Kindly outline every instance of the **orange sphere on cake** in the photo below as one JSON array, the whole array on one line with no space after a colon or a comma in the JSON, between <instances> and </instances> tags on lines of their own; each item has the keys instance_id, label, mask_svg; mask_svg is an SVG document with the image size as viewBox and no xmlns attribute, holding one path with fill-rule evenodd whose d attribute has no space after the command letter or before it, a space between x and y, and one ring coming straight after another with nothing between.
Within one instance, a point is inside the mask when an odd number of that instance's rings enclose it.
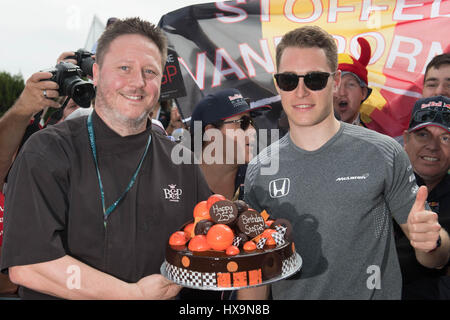
<instances>
[{"instance_id":1,"label":"orange sphere on cake","mask_svg":"<svg viewBox=\"0 0 450 320\"><path fill-rule=\"evenodd\" d=\"M188 246L189 250L193 251L194 252L199 252L206 251L210 250L210 244L207 242L206 237L207 236L201 235L195 235L190 241Z\"/></svg>"},{"instance_id":2,"label":"orange sphere on cake","mask_svg":"<svg viewBox=\"0 0 450 320\"><path fill-rule=\"evenodd\" d=\"M173 246L182 246L186 244L189 239L189 235L188 235L183 231L177 231L170 236L169 240L169 244Z\"/></svg>"},{"instance_id":3,"label":"orange sphere on cake","mask_svg":"<svg viewBox=\"0 0 450 320\"><path fill-rule=\"evenodd\" d=\"M210 220L211 218L209 213L209 209L207 206L207 200L199 202L196 206L195 206L193 211L193 215L196 220L205 219L206 219Z\"/></svg>"},{"instance_id":4,"label":"orange sphere on cake","mask_svg":"<svg viewBox=\"0 0 450 320\"><path fill-rule=\"evenodd\" d=\"M191 238L194 231L194 225L195 227L194 223L190 223L186 225L183 230L189 237L190 238Z\"/></svg>"},{"instance_id":5,"label":"orange sphere on cake","mask_svg":"<svg viewBox=\"0 0 450 320\"><path fill-rule=\"evenodd\" d=\"M231 228L226 225L222 224L214 224L209 230L206 236L207 241L213 250L220 251L226 250L230 246L232 245L234 237L234 233Z\"/></svg>"},{"instance_id":6,"label":"orange sphere on cake","mask_svg":"<svg viewBox=\"0 0 450 320\"><path fill-rule=\"evenodd\" d=\"M222 195L218 194L212 194L207 200L207 208L209 213L209 210L214 203L222 200L226 200L226 197Z\"/></svg>"}]
</instances>

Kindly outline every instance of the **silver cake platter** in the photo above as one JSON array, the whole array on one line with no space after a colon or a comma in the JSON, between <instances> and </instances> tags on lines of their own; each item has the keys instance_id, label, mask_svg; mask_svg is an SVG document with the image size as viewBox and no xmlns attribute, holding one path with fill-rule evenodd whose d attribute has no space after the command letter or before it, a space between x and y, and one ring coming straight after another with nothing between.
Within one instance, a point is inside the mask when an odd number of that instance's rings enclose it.
<instances>
[{"instance_id":1,"label":"silver cake platter","mask_svg":"<svg viewBox=\"0 0 450 320\"><path fill-rule=\"evenodd\" d=\"M200 286L194 285L184 282L179 281L168 274L167 269L168 264L166 260L160 267L160 271L163 276L169 280L174 282L184 287L194 289L205 290L222 291L237 290L249 288L256 287L273 283L290 277L296 273L301 270L302 264L302 260L301 256L297 253L295 253L296 257L295 261L293 265L290 270L278 276L268 280L262 282L256 285L247 286L243 287L228 287L206 286Z\"/></svg>"}]
</instances>

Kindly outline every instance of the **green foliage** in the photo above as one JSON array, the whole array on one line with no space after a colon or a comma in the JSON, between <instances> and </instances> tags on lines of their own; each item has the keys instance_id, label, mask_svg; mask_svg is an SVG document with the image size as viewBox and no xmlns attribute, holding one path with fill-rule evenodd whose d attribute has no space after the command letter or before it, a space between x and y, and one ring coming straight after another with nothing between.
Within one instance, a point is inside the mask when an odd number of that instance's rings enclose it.
<instances>
[{"instance_id":1,"label":"green foliage","mask_svg":"<svg viewBox=\"0 0 450 320\"><path fill-rule=\"evenodd\" d=\"M20 95L23 90L25 86L24 80L21 74L11 75L7 72L2 71L0 74L0 117L11 107Z\"/></svg>"}]
</instances>

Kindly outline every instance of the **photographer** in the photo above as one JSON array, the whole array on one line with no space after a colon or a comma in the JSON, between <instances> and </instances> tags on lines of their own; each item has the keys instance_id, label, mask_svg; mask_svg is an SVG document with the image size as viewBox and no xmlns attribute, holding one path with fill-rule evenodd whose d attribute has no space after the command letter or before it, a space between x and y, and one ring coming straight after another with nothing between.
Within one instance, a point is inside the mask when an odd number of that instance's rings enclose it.
<instances>
[{"instance_id":1,"label":"photographer","mask_svg":"<svg viewBox=\"0 0 450 320\"><path fill-rule=\"evenodd\" d=\"M17 101L5 114L0 120L0 150L3 150L0 154L0 181L3 182L12 163L16 152L21 142L27 127L35 114L47 107L59 108L61 106L51 98L58 98L58 86L55 82L46 80L52 77L52 74L48 72L37 72L30 77L26 82L25 88Z\"/></svg>"},{"instance_id":2,"label":"photographer","mask_svg":"<svg viewBox=\"0 0 450 320\"><path fill-rule=\"evenodd\" d=\"M47 108L60 108L62 102L67 97L59 97L59 85L54 81L50 81L54 74L48 72L35 72L27 81L24 89L16 102L0 119L0 150L3 150L0 154L0 191L2 192L7 174L12 164L19 147L32 132L38 130L39 126L33 119L35 115ZM77 54L74 52L64 52L57 58L57 65L61 62L69 62L75 64L79 63L73 57ZM63 121L67 116L80 107L71 98L64 109L62 117L59 121Z\"/></svg>"},{"instance_id":3,"label":"photographer","mask_svg":"<svg viewBox=\"0 0 450 320\"><path fill-rule=\"evenodd\" d=\"M48 106L59 108L60 104L50 99L58 96L58 85L53 81L44 81L53 75L47 72L37 72L30 77L26 82L26 86L17 101L4 115L0 120L0 208L0 218L3 219L3 210L4 206L3 189L7 174L14 160L17 151L28 126L32 120L34 115ZM17 287L11 283L6 275L0 275L0 295L7 294L13 294L17 291ZM0 257L1 255L1 243L2 234L0 237ZM0 230L0 235L4 231Z\"/></svg>"},{"instance_id":4,"label":"photographer","mask_svg":"<svg viewBox=\"0 0 450 320\"><path fill-rule=\"evenodd\" d=\"M49 72L36 72L27 81L24 89L16 102L0 119L0 223L0 258L3 234L4 185L6 182L6 177L20 147L30 135L42 128L38 123L39 117L34 118L42 111L52 108L60 109L62 104L66 97L60 97L58 92L59 86L55 81L51 81L53 74ZM0 295L8 295L15 294L17 290L17 286L10 282L7 275L0 274ZM80 107L71 98L63 111L60 119L54 122L61 122L71 113ZM76 55L76 52L64 52L57 58L57 64L63 61L77 64L77 60L68 58Z\"/></svg>"}]
</instances>

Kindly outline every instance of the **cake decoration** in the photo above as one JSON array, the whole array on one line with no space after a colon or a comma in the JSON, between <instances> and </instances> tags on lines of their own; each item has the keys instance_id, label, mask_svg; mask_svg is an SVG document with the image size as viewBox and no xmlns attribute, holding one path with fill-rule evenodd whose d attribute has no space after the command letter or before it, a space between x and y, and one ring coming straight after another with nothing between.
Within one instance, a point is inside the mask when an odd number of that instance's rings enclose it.
<instances>
[{"instance_id":1,"label":"cake decoration","mask_svg":"<svg viewBox=\"0 0 450 320\"><path fill-rule=\"evenodd\" d=\"M215 223L209 220L200 220L196 225L194 231L195 235L206 235L209 230L214 224Z\"/></svg>"},{"instance_id":2,"label":"cake decoration","mask_svg":"<svg viewBox=\"0 0 450 320\"><path fill-rule=\"evenodd\" d=\"M213 221L220 224L232 225L236 219L238 215L238 209L235 203L231 201L227 200L221 200L212 204L209 211L210 216Z\"/></svg>"},{"instance_id":3,"label":"cake decoration","mask_svg":"<svg viewBox=\"0 0 450 320\"><path fill-rule=\"evenodd\" d=\"M270 214L265 210L260 213L250 207L243 201L228 201L222 195L215 194L206 200L198 203L193 210L193 221L188 221L170 236L166 249L166 259L161 268L161 273L169 279L183 286L199 289L218 290L227 290L243 288L265 284L288 277L300 269L302 262L291 239L292 233L292 227L287 219L270 219Z\"/></svg>"},{"instance_id":4,"label":"cake decoration","mask_svg":"<svg viewBox=\"0 0 450 320\"><path fill-rule=\"evenodd\" d=\"M205 235L195 235L189 242L189 244L188 249L193 252L198 252L207 251L211 249L211 247L207 240Z\"/></svg>"},{"instance_id":5,"label":"cake decoration","mask_svg":"<svg viewBox=\"0 0 450 320\"><path fill-rule=\"evenodd\" d=\"M232 245L234 238L234 234L230 227L226 225L222 224L214 224L209 230L206 236L206 240L213 250L220 251L225 250Z\"/></svg>"},{"instance_id":6,"label":"cake decoration","mask_svg":"<svg viewBox=\"0 0 450 320\"><path fill-rule=\"evenodd\" d=\"M245 234L250 238L254 238L260 234L265 230L266 226L265 222L262 216L257 212L253 210L248 210L240 214L238 218L237 225L240 231Z\"/></svg>"}]
</instances>

